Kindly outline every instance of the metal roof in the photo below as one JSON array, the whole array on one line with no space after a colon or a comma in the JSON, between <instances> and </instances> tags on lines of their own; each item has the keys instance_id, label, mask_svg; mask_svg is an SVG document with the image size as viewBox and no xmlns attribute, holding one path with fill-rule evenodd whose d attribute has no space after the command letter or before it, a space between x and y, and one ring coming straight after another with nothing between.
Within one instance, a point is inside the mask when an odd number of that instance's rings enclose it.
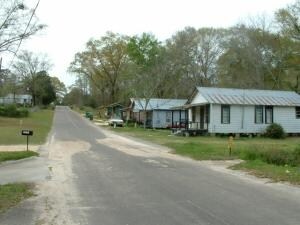
<instances>
[{"instance_id":1,"label":"metal roof","mask_svg":"<svg viewBox=\"0 0 300 225\"><path fill-rule=\"evenodd\" d=\"M111 107L119 106L123 107L123 105L121 103L117 102L115 103L113 103L104 107L108 108Z\"/></svg>"},{"instance_id":2,"label":"metal roof","mask_svg":"<svg viewBox=\"0 0 300 225\"><path fill-rule=\"evenodd\" d=\"M151 98L148 103L146 111L147 110L169 110L175 107L178 107L184 105L187 101L187 99L165 99ZM135 99L130 99L135 102L134 106L133 111L136 111L145 110L146 101L145 99L137 98Z\"/></svg>"},{"instance_id":3,"label":"metal roof","mask_svg":"<svg viewBox=\"0 0 300 225\"><path fill-rule=\"evenodd\" d=\"M204 87L197 87L198 92L207 100L207 103L218 104L243 105L262 105L285 106L300 106L300 96L296 92L288 91L261 90L243 89L218 88Z\"/></svg>"}]
</instances>

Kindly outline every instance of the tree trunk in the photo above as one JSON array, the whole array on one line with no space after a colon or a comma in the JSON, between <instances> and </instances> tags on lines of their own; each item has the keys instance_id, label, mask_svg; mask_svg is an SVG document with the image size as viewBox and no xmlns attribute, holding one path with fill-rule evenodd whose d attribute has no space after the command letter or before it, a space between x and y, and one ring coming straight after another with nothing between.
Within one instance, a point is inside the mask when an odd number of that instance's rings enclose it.
<instances>
[{"instance_id":1,"label":"tree trunk","mask_svg":"<svg viewBox=\"0 0 300 225\"><path fill-rule=\"evenodd\" d=\"M36 104L36 98L35 94L32 94L32 103L34 107Z\"/></svg>"}]
</instances>

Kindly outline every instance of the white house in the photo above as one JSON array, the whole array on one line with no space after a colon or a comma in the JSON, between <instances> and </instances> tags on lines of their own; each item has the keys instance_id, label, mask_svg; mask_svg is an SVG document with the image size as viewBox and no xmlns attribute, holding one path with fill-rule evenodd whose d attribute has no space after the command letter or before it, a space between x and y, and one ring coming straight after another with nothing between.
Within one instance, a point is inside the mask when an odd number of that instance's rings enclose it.
<instances>
[{"instance_id":1,"label":"white house","mask_svg":"<svg viewBox=\"0 0 300 225\"><path fill-rule=\"evenodd\" d=\"M27 94L9 94L4 97L0 97L0 104L14 104L31 105L32 103L32 96Z\"/></svg>"},{"instance_id":2,"label":"white house","mask_svg":"<svg viewBox=\"0 0 300 225\"><path fill-rule=\"evenodd\" d=\"M178 126L183 123L184 123L187 118L187 111L180 109L174 109L174 107L179 107L183 105L187 102L187 99L165 99L151 98L146 107L146 100L139 98L131 98L131 103L130 107L132 112L131 114L134 120L142 124L146 115L146 122L147 126L155 128L170 128Z\"/></svg>"},{"instance_id":3,"label":"white house","mask_svg":"<svg viewBox=\"0 0 300 225\"><path fill-rule=\"evenodd\" d=\"M189 124L188 129L193 130L202 131L210 133L232 133L239 134L243 133L247 134L252 133L263 133L268 125L272 123L278 123L283 127L286 133L300 133L300 95L294 92L290 91L257 90L243 89L216 88L204 87L197 87L185 106L188 110L188 118Z\"/></svg>"}]
</instances>

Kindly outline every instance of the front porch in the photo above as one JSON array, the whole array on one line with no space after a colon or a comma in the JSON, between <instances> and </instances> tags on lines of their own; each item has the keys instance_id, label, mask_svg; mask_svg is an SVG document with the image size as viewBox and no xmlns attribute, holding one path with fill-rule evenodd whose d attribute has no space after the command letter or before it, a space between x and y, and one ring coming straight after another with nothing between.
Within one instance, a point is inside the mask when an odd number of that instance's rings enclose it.
<instances>
[{"instance_id":1,"label":"front porch","mask_svg":"<svg viewBox=\"0 0 300 225\"><path fill-rule=\"evenodd\" d=\"M175 127L172 129L172 133L181 134L188 136L193 135L202 135L207 134L209 129L210 111L210 104L205 104L207 105L189 106L185 112L186 114L185 121L182 122L180 126Z\"/></svg>"}]
</instances>

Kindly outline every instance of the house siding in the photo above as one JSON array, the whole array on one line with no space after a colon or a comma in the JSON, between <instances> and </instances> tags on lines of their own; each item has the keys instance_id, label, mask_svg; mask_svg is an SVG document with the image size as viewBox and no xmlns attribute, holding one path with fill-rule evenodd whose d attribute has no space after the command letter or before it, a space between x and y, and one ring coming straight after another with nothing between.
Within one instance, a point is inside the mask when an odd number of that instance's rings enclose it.
<instances>
[{"instance_id":1,"label":"house siding","mask_svg":"<svg viewBox=\"0 0 300 225\"><path fill-rule=\"evenodd\" d=\"M4 97L0 97L0 104L15 104L13 103L22 104L31 104L32 100L32 97L29 95L18 95L8 94L8 95Z\"/></svg>"},{"instance_id":2,"label":"house siding","mask_svg":"<svg viewBox=\"0 0 300 225\"><path fill-rule=\"evenodd\" d=\"M262 133L266 128L269 124L265 124L265 120L263 124L255 124L255 106L230 105L230 124L221 124L221 105L217 104L213 104L211 112L211 122L209 125L209 132L212 133ZM273 122L281 124L284 129L286 133L300 133L300 119L296 119L295 112L295 107L284 107L274 106L273 111ZM243 114L243 109L244 111L244 117Z\"/></svg>"},{"instance_id":3,"label":"house siding","mask_svg":"<svg viewBox=\"0 0 300 225\"><path fill-rule=\"evenodd\" d=\"M295 107L274 107L273 112L274 118L274 122L281 124L285 131L285 132L290 133L300 133L300 119L296 119Z\"/></svg>"},{"instance_id":4,"label":"house siding","mask_svg":"<svg viewBox=\"0 0 300 225\"><path fill-rule=\"evenodd\" d=\"M208 103L206 99L201 95L202 94L198 92L195 97L191 102L192 106L194 104L204 104Z\"/></svg>"}]
</instances>

